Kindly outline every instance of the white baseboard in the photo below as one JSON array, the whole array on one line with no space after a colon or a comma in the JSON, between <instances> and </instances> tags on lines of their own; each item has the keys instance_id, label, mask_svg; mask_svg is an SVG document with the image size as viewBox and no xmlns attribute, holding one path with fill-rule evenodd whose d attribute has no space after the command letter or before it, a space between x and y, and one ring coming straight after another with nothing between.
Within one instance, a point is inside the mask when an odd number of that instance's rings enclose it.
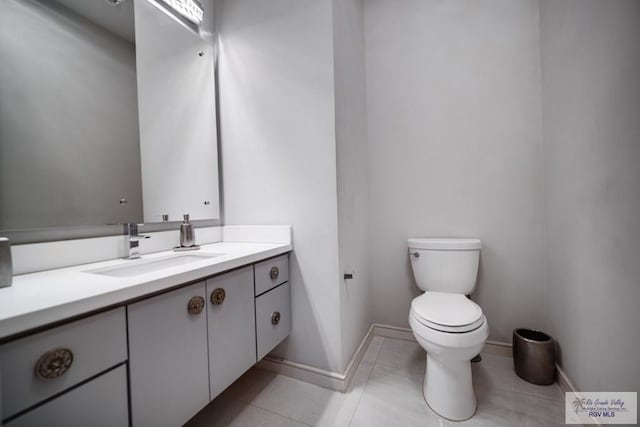
<instances>
[{"instance_id":1,"label":"white baseboard","mask_svg":"<svg viewBox=\"0 0 640 427\"><path fill-rule=\"evenodd\" d=\"M512 357L512 344L503 342L489 340L486 343L484 350L487 353L505 357ZM563 369L557 364L556 365L557 376L556 381L562 392L573 392L577 393L579 392Z\"/></svg>"},{"instance_id":2,"label":"white baseboard","mask_svg":"<svg viewBox=\"0 0 640 427\"><path fill-rule=\"evenodd\" d=\"M257 367L313 384L329 389L343 392L347 390L356 371L374 336L377 336L416 342L411 329L379 324L373 324L365 335L346 368L344 373L334 372L287 360L267 356L257 364ZM487 343L486 350L494 346L497 350L487 351L493 354L504 355L506 346L508 346L507 355L511 355L510 345L502 343Z\"/></svg>"},{"instance_id":3,"label":"white baseboard","mask_svg":"<svg viewBox=\"0 0 640 427\"><path fill-rule=\"evenodd\" d=\"M416 341L411 329L379 324L374 324L373 326L375 335L385 337L410 341ZM490 340L486 342L483 352L503 357L512 357L512 347L511 343L502 342Z\"/></svg>"},{"instance_id":4,"label":"white baseboard","mask_svg":"<svg viewBox=\"0 0 640 427\"><path fill-rule=\"evenodd\" d=\"M366 333L347 366L345 372L345 381L342 390L343 392L347 390L365 354L369 347L372 340L375 335L374 326L372 325Z\"/></svg>"},{"instance_id":5,"label":"white baseboard","mask_svg":"<svg viewBox=\"0 0 640 427\"><path fill-rule=\"evenodd\" d=\"M268 356L257 364L257 367L317 385L329 389L343 392L347 390L356 371L374 336L411 341L416 341L411 329L381 324L373 324L361 342L346 368L344 373L333 372L294 362L283 359L272 358ZM503 357L512 357L512 343L488 340L482 352ZM558 374L557 382L562 392L577 392L576 388L562 369L556 364Z\"/></svg>"},{"instance_id":6,"label":"white baseboard","mask_svg":"<svg viewBox=\"0 0 640 427\"><path fill-rule=\"evenodd\" d=\"M378 336L395 339L399 339L407 341L416 341L411 329L392 326L388 325L380 324L374 324L372 327L376 336Z\"/></svg>"},{"instance_id":7,"label":"white baseboard","mask_svg":"<svg viewBox=\"0 0 640 427\"><path fill-rule=\"evenodd\" d=\"M347 366L344 373L333 372L294 362L283 359L274 358L267 356L257 364L257 367L313 384L329 389L344 392L347 390L354 375L374 335L374 326L370 327Z\"/></svg>"},{"instance_id":8,"label":"white baseboard","mask_svg":"<svg viewBox=\"0 0 640 427\"><path fill-rule=\"evenodd\" d=\"M504 342L488 340L485 344L483 351L485 353L503 357L507 357L512 358L512 344Z\"/></svg>"},{"instance_id":9,"label":"white baseboard","mask_svg":"<svg viewBox=\"0 0 640 427\"><path fill-rule=\"evenodd\" d=\"M556 364L557 378L557 382L560 388L563 393L569 392L580 393L568 376L560 366ZM592 426L594 425L602 427L601 423L594 419L593 421L587 425ZM586 426L587 424L583 425Z\"/></svg>"},{"instance_id":10,"label":"white baseboard","mask_svg":"<svg viewBox=\"0 0 640 427\"><path fill-rule=\"evenodd\" d=\"M337 373L290 361L282 359L278 359L267 356L255 365L259 368L267 370L279 374L317 385L324 388L344 392L346 389L346 375Z\"/></svg>"},{"instance_id":11,"label":"white baseboard","mask_svg":"<svg viewBox=\"0 0 640 427\"><path fill-rule=\"evenodd\" d=\"M574 385L565 372L556 364L557 376L557 382L560 388L564 392L578 392Z\"/></svg>"}]
</instances>

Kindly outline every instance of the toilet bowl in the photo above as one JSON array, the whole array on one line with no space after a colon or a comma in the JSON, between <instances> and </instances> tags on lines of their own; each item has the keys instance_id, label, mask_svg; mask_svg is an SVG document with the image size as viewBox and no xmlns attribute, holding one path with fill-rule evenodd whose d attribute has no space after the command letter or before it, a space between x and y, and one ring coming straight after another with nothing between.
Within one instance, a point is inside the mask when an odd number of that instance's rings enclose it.
<instances>
[{"instance_id":1,"label":"toilet bowl","mask_svg":"<svg viewBox=\"0 0 640 427\"><path fill-rule=\"evenodd\" d=\"M413 333L417 341L427 353L427 358L423 390L424 398L433 411L446 418L453 420L464 420L470 418L475 412L477 404L473 388L470 361L473 357L480 353L488 336L488 325L483 314L469 325L458 326L433 324L416 311L412 305L409 321ZM428 291L415 299L433 296Z\"/></svg>"},{"instance_id":2,"label":"toilet bowl","mask_svg":"<svg viewBox=\"0 0 640 427\"><path fill-rule=\"evenodd\" d=\"M466 297L475 287L480 247L480 241L476 239L409 239L409 246L414 274L419 287L426 292L412 300L408 322L417 341L427 353L423 392L425 400L432 410L444 418L459 421L472 417L477 406L472 380L470 360L481 351L488 337L489 326L480 306Z\"/></svg>"}]
</instances>

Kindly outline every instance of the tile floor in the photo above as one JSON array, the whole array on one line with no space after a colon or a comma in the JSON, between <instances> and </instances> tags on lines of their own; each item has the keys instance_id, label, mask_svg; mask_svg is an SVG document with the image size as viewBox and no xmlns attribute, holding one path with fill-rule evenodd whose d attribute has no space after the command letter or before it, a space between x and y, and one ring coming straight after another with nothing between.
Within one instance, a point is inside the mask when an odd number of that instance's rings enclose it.
<instances>
[{"instance_id":1,"label":"tile floor","mask_svg":"<svg viewBox=\"0 0 640 427\"><path fill-rule=\"evenodd\" d=\"M246 427L351 426L382 427L399 426L553 426L564 425L563 396L558 386L534 386L514 375L511 358L483 354L481 363L473 364L474 383L478 400L478 409L474 417L464 422L453 422L441 418L431 411L422 398L422 383L425 366L425 353L416 342L374 337L356 373L349 390L345 393L335 392L304 382L256 368L250 370L188 423L187 427L206 427L223 426Z\"/></svg>"}]
</instances>

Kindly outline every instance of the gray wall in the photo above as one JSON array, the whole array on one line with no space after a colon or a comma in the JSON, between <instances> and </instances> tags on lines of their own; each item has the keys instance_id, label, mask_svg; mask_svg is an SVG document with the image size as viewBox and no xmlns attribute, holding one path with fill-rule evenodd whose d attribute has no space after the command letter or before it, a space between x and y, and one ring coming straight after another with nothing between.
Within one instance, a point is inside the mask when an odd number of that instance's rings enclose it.
<instances>
[{"instance_id":1,"label":"gray wall","mask_svg":"<svg viewBox=\"0 0 640 427\"><path fill-rule=\"evenodd\" d=\"M290 258L293 323L291 337L275 352L286 359L333 371L342 371L337 202L332 4L330 0L217 0L217 26L220 36L219 57L221 147L225 224L292 224L295 251Z\"/></svg>"},{"instance_id":2,"label":"gray wall","mask_svg":"<svg viewBox=\"0 0 640 427\"><path fill-rule=\"evenodd\" d=\"M546 219L547 226L545 248L548 270L548 291L546 300L551 321L550 330L559 343L562 366L580 390L599 391L640 391L640 369L638 365L640 346L640 265L638 259L640 236L640 2L633 0L548 0L541 3L545 157Z\"/></svg>"},{"instance_id":3,"label":"gray wall","mask_svg":"<svg viewBox=\"0 0 640 427\"><path fill-rule=\"evenodd\" d=\"M49 226L93 225L142 219L135 61L135 45L50 2L43 3L27 0L1 0L0 5L0 135L0 229L27 228ZM118 202L121 197L126 197L130 203L122 207Z\"/></svg>"},{"instance_id":4,"label":"gray wall","mask_svg":"<svg viewBox=\"0 0 640 427\"><path fill-rule=\"evenodd\" d=\"M368 113L371 253L370 263L376 322L406 327L411 299L418 294L407 255L407 238L413 236L476 236L483 241L479 279L474 297L482 307L488 319L492 340L509 341L513 327L526 326L540 328L545 327L542 241L543 165L542 161L538 2L529 0L408 0L400 2L369 0L365 4L367 104Z\"/></svg>"},{"instance_id":5,"label":"gray wall","mask_svg":"<svg viewBox=\"0 0 640 427\"><path fill-rule=\"evenodd\" d=\"M373 321L373 310L369 271L369 267L368 162L364 39L364 0L333 0L333 6L336 125L338 219L340 271L355 274L352 280L341 280L341 310L342 354L343 366L347 365Z\"/></svg>"},{"instance_id":6,"label":"gray wall","mask_svg":"<svg viewBox=\"0 0 640 427\"><path fill-rule=\"evenodd\" d=\"M640 167L640 98L639 1L543 1L527 0L408 0L401 2L370 0L364 1L364 41L360 37L360 0L328 3L279 1L265 5L257 0L219 0L222 39L220 60L223 174L228 224L289 222L294 226L295 252L292 261L294 332L277 354L290 360L341 372L370 321L406 327L411 298L418 294L408 261L406 239L411 236L478 236L483 242L478 288L474 295L489 319L492 340L509 341L512 329L522 326L545 329L558 338L563 366L580 390L639 390L640 382L637 366L640 287L636 245L640 238ZM341 272L355 269L354 283L340 281ZM367 130L361 126L366 111Z\"/></svg>"}]
</instances>

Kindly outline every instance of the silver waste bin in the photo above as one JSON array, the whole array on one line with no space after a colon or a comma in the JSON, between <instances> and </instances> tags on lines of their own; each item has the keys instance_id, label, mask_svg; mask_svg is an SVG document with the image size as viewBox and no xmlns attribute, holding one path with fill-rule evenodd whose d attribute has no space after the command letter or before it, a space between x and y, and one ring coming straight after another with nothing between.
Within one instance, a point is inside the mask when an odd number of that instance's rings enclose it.
<instances>
[{"instance_id":1,"label":"silver waste bin","mask_svg":"<svg viewBox=\"0 0 640 427\"><path fill-rule=\"evenodd\" d=\"M518 376L531 383L539 385L548 385L555 382L556 369L555 364L555 347L553 339L547 334L540 331L529 329L515 329L513 332L513 356L515 372Z\"/></svg>"}]
</instances>

